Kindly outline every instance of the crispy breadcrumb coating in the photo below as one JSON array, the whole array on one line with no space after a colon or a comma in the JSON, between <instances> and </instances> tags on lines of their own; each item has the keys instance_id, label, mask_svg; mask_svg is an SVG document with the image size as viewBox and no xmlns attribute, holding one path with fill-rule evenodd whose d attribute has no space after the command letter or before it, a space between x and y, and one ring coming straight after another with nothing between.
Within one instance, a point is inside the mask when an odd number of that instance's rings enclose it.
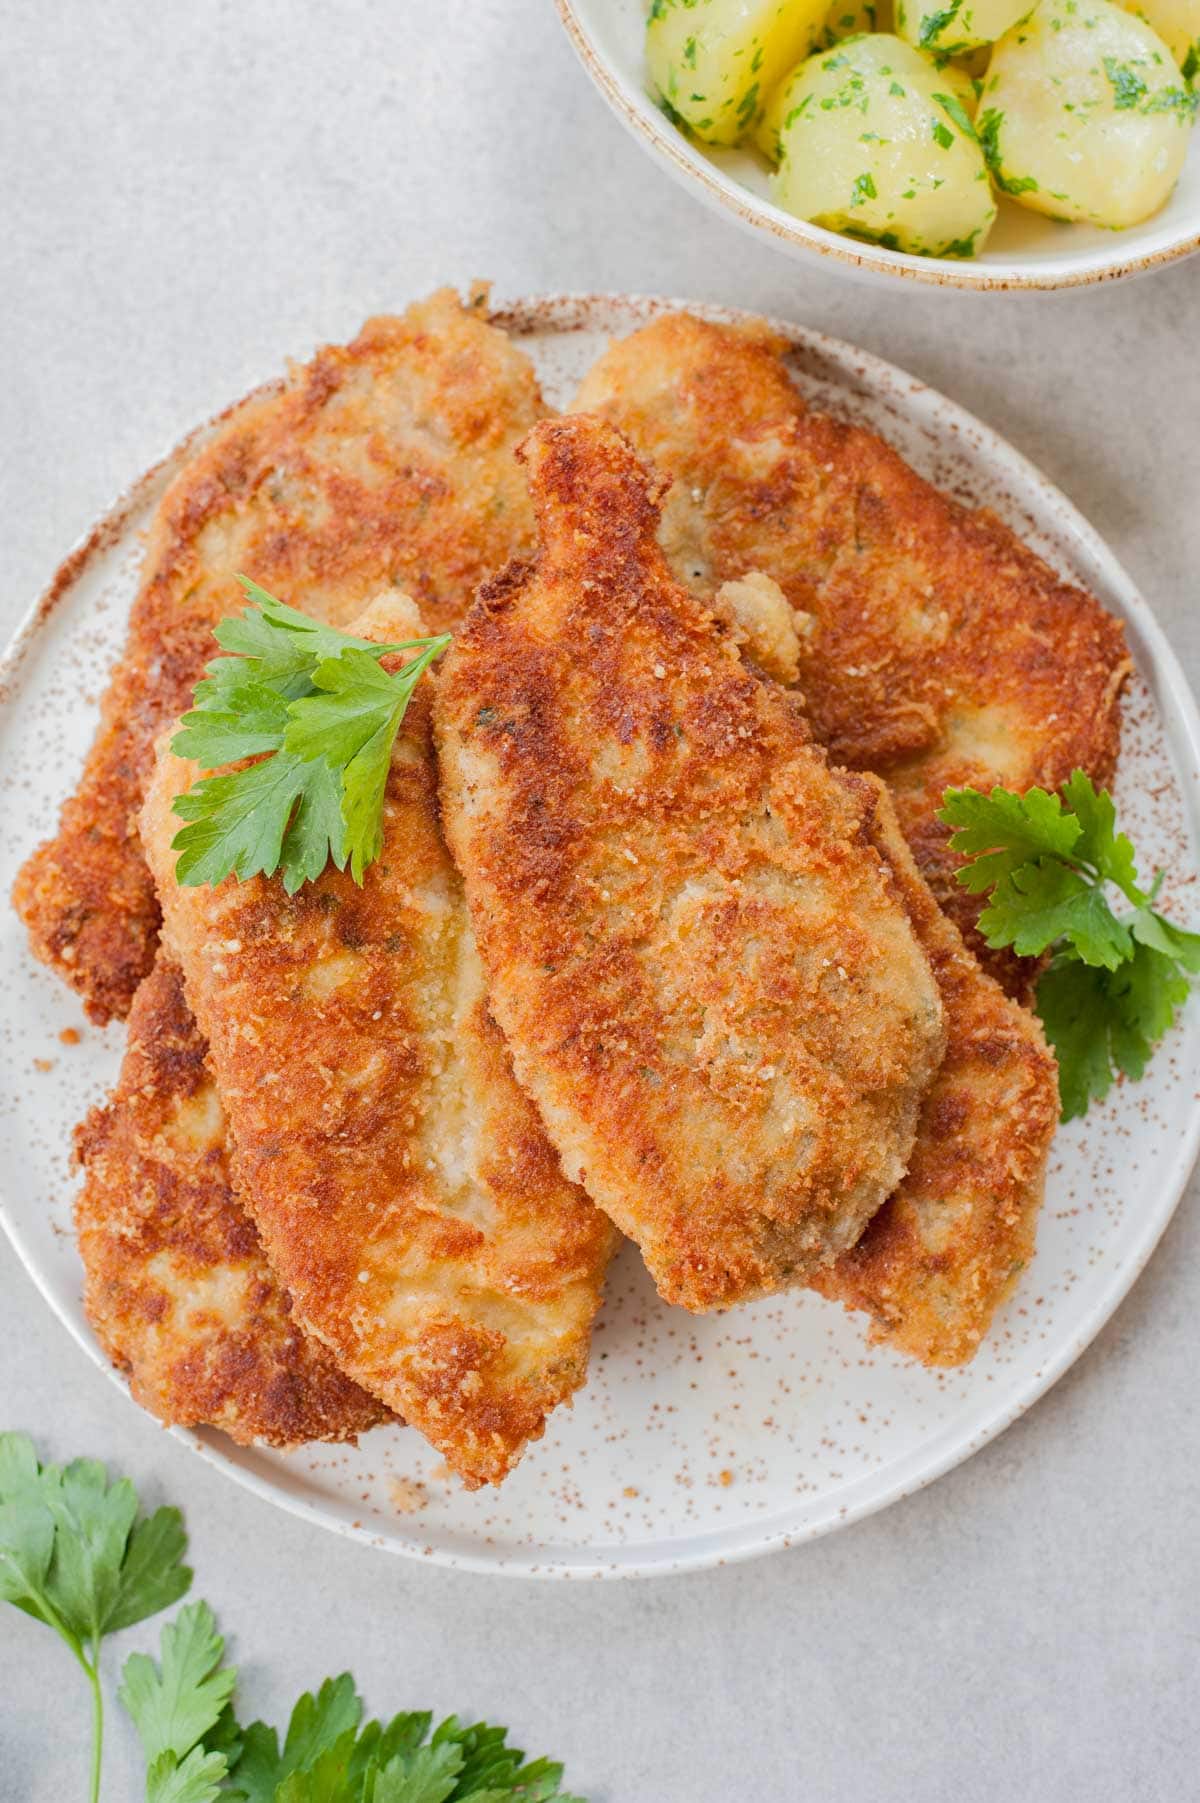
<instances>
[{"instance_id":1,"label":"crispy breadcrumb coating","mask_svg":"<svg viewBox=\"0 0 1200 1803\"><path fill-rule=\"evenodd\" d=\"M871 1314L873 1337L931 1365L956 1365L972 1358L1017 1274L1032 1255L1047 1159L1059 1112L1056 1066L1039 1021L983 971L924 883L904 840L890 799L876 777L880 795L875 817L876 840L904 888L907 909L937 978L947 1025L946 1054L923 1105L908 1173L853 1247L815 1275L812 1286L824 1295ZM728 611L759 667L784 683L795 680L799 649L795 616L780 622L781 592L765 577L723 585L713 604Z\"/></svg>"},{"instance_id":2,"label":"crispy breadcrumb coating","mask_svg":"<svg viewBox=\"0 0 1200 1803\"><path fill-rule=\"evenodd\" d=\"M1039 1021L983 971L918 874L887 801L877 816L893 866L905 883L909 912L937 978L947 1025L946 1055L924 1101L908 1172L854 1247L813 1277L813 1287L825 1296L870 1313L873 1337L930 1366L960 1365L975 1356L997 1309L1032 1256L1049 1150L1059 1118L1057 1071Z\"/></svg>"},{"instance_id":3,"label":"crispy breadcrumb coating","mask_svg":"<svg viewBox=\"0 0 1200 1803\"><path fill-rule=\"evenodd\" d=\"M57 834L33 853L17 877L13 897L37 955L76 988L97 1023L126 1014L136 988L152 965L159 927L159 908L137 838L136 823L159 731L183 711L206 662L216 653L212 627L245 604L235 576L244 571L283 600L342 627L389 583L412 594L433 631L456 624L483 578L529 544L532 519L511 450L543 410L532 365L508 340L447 288L395 318L371 319L350 346L324 348L309 365L293 371L282 393L244 402L185 466L166 493L153 525L126 641L103 701L100 726L77 789L64 805Z\"/></svg>"},{"instance_id":4,"label":"crispy breadcrumb coating","mask_svg":"<svg viewBox=\"0 0 1200 1803\"><path fill-rule=\"evenodd\" d=\"M75 1208L78 1243L86 1274L85 1305L90 1322L113 1363L128 1373L134 1399L166 1423L217 1426L238 1442L289 1446L312 1440L349 1440L389 1416L386 1407L341 1374L329 1352L299 1326L286 1293L267 1263L258 1234L233 1189L228 1165L224 1113L206 1062L206 1046L186 1004L179 967L162 953L133 1000L128 1045L116 1088L108 1103L92 1111L76 1132L76 1150L86 1178Z\"/></svg>"},{"instance_id":5,"label":"crispy breadcrumb coating","mask_svg":"<svg viewBox=\"0 0 1200 1803\"><path fill-rule=\"evenodd\" d=\"M216 888L176 885L172 801L198 774L163 745L143 814L143 840L162 898L167 942L179 958L229 1120L237 1184L300 1320L330 1348L342 1369L422 1432L470 1486L501 1481L554 1408L584 1382L591 1329L614 1237L607 1221L564 1176L531 1105L518 1088L487 1002L462 888L439 833L425 678L397 739L386 793L383 849L361 886L333 867L289 898L278 880L226 881ZM384 600L354 630L382 642L416 636L422 624L402 601Z\"/></svg>"},{"instance_id":6,"label":"crispy breadcrumb coating","mask_svg":"<svg viewBox=\"0 0 1200 1803\"><path fill-rule=\"evenodd\" d=\"M1078 765L1100 784L1111 777L1118 746L1118 694L1130 667L1122 626L1089 595L1063 581L990 511L968 509L922 480L881 437L808 408L782 361L788 346L764 325L732 327L677 313L661 317L611 347L584 380L574 405L616 424L671 484L663 512L662 542L676 574L706 599L728 581L758 570L778 583L801 622L798 682L815 735L836 763L884 776L922 873L975 952L1016 994L1026 993L1035 965L986 948L974 930L980 904L953 881L958 862L935 815L948 785L1057 788Z\"/></svg>"},{"instance_id":7,"label":"crispy breadcrumb coating","mask_svg":"<svg viewBox=\"0 0 1200 1803\"><path fill-rule=\"evenodd\" d=\"M464 879L497 1017L566 1168L638 1244L665 1299L704 1310L798 1283L853 1242L905 1170L922 1101L944 1046L940 999L889 865L870 842L877 791L858 778L836 778L812 744L791 698L744 667L732 632L670 575L657 544L653 482L621 437L595 420L578 419L540 424L524 447L541 542L537 559L488 585L443 664L435 701L446 833Z\"/></svg>"}]
</instances>

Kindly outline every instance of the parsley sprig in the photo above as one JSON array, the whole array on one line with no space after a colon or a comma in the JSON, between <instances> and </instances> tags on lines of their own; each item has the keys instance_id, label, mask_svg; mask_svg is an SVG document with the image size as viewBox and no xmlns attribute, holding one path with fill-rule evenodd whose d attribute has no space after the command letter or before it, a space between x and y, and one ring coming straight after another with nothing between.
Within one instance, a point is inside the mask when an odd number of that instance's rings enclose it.
<instances>
[{"instance_id":1,"label":"parsley sprig","mask_svg":"<svg viewBox=\"0 0 1200 1803\"><path fill-rule=\"evenodd\" d=\"M170 748L213 772L174 800L174 812L187 823L174 838L177 880L184 886L215 885L231 874L240 879L278 871L289 894L321 874L330 859L358 882L381 849L384 794L394 740L420 676L451 642L448 635L378 645L321 624L285 605L246 577L238 577L252 605L216 627L215 636L226 655L210 662ZM397 651L417 653L395 674L380 668L381 658ZM222 766L256 760L230 772Z\"/></svg>"},{"instance_id":2,"label":"parsley sprig","mask_svg":"<svg viewBox=\"0 0 1200 1803\"><path fill-rule=\"evenodd\" d=\"M126 1659L118 1695L141 1740L147 1766L146 1803L585 1803L561 1790L562 1766L546 1758L530 1761L507 1741L507 1729L448 1717L435 1728L430 1712L403 1712L386 1721L363 1721L363 1704L349 1673L325 1680L315 1693L304 1693L293 1708L282 1745L275 1729L258 1720L241 1728L232 1707L237 1668L225 1664L225 1642L207 1603L186 1604L161 1632L158 1661L137 1651ZM102 1465L81 1459L63 1468L40 1464L31 1440L19 1433L0 1433L0 1596L59 1633L87 1675L94 1703L90 1803L99 1799L103 1713L98 1651L103 1637L168 1607L187 1590L193 1574L181 1561L187 1544L179 1511L169 1507L140 1517L136 1493L127 1478L109 1484Z\"/></svg>"},{"instance_id":3,"label":"parsley sprig","mask_svg":"<svg viewBox=\"0 0 1200 1803\"><path fill-rule=\"evenodd\" d=\"M127 1478L110 1485L101 1464L79 1459L63 1468L39 1463L32 1442L22 1434L0 1433L0 1597L54 1630L68 1647L87 1678L92 1700L91 1800L99 1797L105 1707L98 1669L102 1639L167 1607L187 1590L193 1573L181 1562L186 1543L179 1511L162 1507L148 1517L140 1516L137 1494Z\"/></svg>"},{"instance_id":4,"label":"parsley sprig","mask_svg":"<svg viewBox=\"0 0 1200 1803\"><path fill-rule=\"evenodd\" d=\"M507 1745L507 1730L484 1723L464 1725L451 1715L433 1730L430 1712L403 1712L386 1721L363 1721L363 1705L349 1673L325 1681L316 1693L303 1693L293 1709L281 1747L277 1731L259 1720L240 1729L229 1705L237 1670L222 1665L224 1645L210 1610L203 1602L186 1609L163 1632L160 1665L137 1653L126 1662L121 1697L140 1735L148 1764L147 1803L458 1803L583 1803L561 1792L562 1765L542 1758L528 1763L523 1752Z\"/></svg>"},{"instance_id":5,"label":"parsley sprig","mask_svg":"<svg viewBox=\"0 0 1200 1803\"><path fill-rule=\"evenodd\" d=\"M1058 1060L1063 1120L1084 1114L1091 1100L1106 1096L1118 1072L1140 1079L1154 1047L1189 994L1190 977L1200 971L1200 934L1180 929L1155 908L1161 872L1147 891L1140 887L1132 843L1117 829L1114 802L1077 768L1058 794L1034 788L1021 795L996 786L988 796L972 788L946 790L939 818L954 829L949 845L971 859L957 873L958 882L974 894L992 893L978 923L989 947L1010 947L1020 956L1051 956L1037 983L1036 1006ZM1106 892L1110 884L1130 904L1131 912L1116 914Z\"/></svg>"}]
</instances>

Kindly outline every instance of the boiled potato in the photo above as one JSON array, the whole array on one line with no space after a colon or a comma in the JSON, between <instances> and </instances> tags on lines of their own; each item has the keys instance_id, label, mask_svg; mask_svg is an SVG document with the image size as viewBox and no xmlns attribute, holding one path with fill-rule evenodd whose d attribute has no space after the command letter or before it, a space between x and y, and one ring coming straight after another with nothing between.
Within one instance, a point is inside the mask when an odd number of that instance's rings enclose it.
<instances>
[{"instance_id":1,"label":"boiled potato","mask_svg":"<svg viewBox=\"0 0 1200 1803\"><path fill-rule=\"evenodd\" d=\"M1164 41L1185 78L1192 82L1200 72L1200 0L1120 0L1126 9L1142 18Z\"/></svg>"},{"instance_id":2,"label":"boiled potato","mask_svg":"<svg viewBox=\"0 0 1200 1803\"><path fill-rule=\"evenodd\" d=\"M777 125L781 159L774 181L778 204L803 219L892 249L934 256L970 257L979 248L991 227L996 210L983 155L968 114L969 79L948 67L939 70L932 60L892 34L858 36L808 58L787 84L787 105Z\"/></svg>"},{"instance_id":3,"label":"boiled potato","mask_svg":"<svg viewBox=\"0 0 1200 1803\"><path fill-rule=\"evenodd\" d=\"M997 185L1023 205L1056 218L1118 228L1146 219L1162 205L1176 182L1186 154L1195 100L1163 42L1147 25L1108 0L1042 0L1031 16L996 44L983 88L978 127Z\"/></svg>"},{"instance_id":4,"label":"boiled potato","mask_svg":"<svg viewBox=\"0 0 1200 1803\"><path fill-rule=\"evenodd\" d=\"M942 55L959 55L996 40L1031 12L1034 0L947 0L944 6L937 0L897 0L896 27L898 33L917 47Z\"/></svg>"},{"instance_id":5,"label":"boiled potato","mask_svg":"<svg viewBox=\"0 0 1200 1803\"><path fill-rule=\"evenodd\" d=\"M784 121L790 116L796 103L793 95L803 91L799 86L800 78L810 79L806 63L802 62L775 89L770 97L755 133L755 140L760 150L776 165L781 159L780 135ZM969 74L952 64L945 64L941 73L952 95L960 101L969 118L973 119L977 104L977 88ZM837 40L833 40L826 48L833 48Z\"/></svg>"},{"instance_id":6,"label":"boiled potato","mask_svg":"<svg viewBox=\"0 0 1200 1803\"><path fill-rule=\"evenodd\" d=\"M667 113L707 143L730 146L749 134L758 121L768 93L796 61L814 47L824 23L830 0L652 0L647 23L646 54L649 74Z\"/></svg>"}]
</instances>

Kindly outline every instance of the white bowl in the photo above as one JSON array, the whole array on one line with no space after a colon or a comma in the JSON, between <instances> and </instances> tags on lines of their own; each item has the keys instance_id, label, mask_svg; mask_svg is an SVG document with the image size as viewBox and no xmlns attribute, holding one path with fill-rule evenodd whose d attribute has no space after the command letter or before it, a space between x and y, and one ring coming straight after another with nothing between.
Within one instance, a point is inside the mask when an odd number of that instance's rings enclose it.
<instances>
[{"instance_id":1,"label":"white bowl","mask_svg":"<svg viewBox=\"0 0 1200 1803\"><path fill-rule=\"evenodd\" d=\"M556 0L562 20L588 72L617 115L677 179L700 198L727 212L755 234L768 236L790 255L824 258L828 265L870 279L897 277L935 285L984 290L1068 288L1135 275L1189 255L1200 248L1200 126L1178 185L1165 207L1150 220L1118 232L1048 220L1001 196L997 221L982 253L972 260L921 257L864 244L792 217L770 200L767 167L750 151L713 149L693 144L664 117L648 90L643 54L645 0Z\"/></svg>"}]
</instances>

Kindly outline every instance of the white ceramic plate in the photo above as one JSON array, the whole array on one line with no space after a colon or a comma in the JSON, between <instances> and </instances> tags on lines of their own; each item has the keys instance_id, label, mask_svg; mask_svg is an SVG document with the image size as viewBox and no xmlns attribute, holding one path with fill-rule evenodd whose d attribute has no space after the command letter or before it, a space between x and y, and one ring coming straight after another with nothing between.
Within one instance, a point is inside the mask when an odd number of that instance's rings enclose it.
<instances>
[{"instance_id":1,"label":"white ceramic plate","mask_svg":"<svg viewBox=\"0 0 1200 1803\"><path fill-rule=\"evenodd\" d=\"M648 91L644 64L645 0L556 0L560 15L583 63L611 107L644 147L696 196L732 216L757 235L769 237L789 254L806 259L817 258L865 278L894 278L969 289L1063 289L1138 274L1200 249L1200 127L1196 128L1183 175L1165 207L1150 220L1117 233L1081 224L1064 225L1044 218L1000 196L998 219L982 253L972 260L926 258L867 245L793 217L772 202L766 165L749 149L715 150L692 143L665 118Z\"/></svg>"},{"instance_id":2,"label":"white ceramic plate","mask_svg":"<svg viewBox=\"0 0 1200 1803\"><path fill-rule=\"evenodd\" d=\"M600 1576L666 1572L739 1558L803 1541L883 1506L935 1477L1001 1431L1066 1369L1112 1312L1148 1258L1181 1193L1200 1137L1200 1008L1191 1007L1143 1081L1059 1133L1035 1261L973 1366L936 1375L865 1345L862 1321L808 1294L766 1301L721 1317L694 1318L661 1305L631 1250L618 1259L595 1340L592 1380L571 1411L561 1411L501 1492L463 1493L439 1476L439 1461L411 1431L379 1428L354 1448L312 1448L287 1455L237 1448L214 1432L178 1436L260 1495L343 1533L439 1564L532 1576ZM1127 701L1118 800L1141 851L1173 872L1166 901L1197 920L1195 837L1200 818L1200 722L1177 663L1127 576L1072 506L1005 443L948 401L890 366L836 341L780 324L796 346L794 372L807 395L885 432L921 471L957 493L992 506L1127 622L1139 674ZM0 677L7 704L0 713L0 882L6 895L18 863L50 827L92 736L96 697L121 639L140 559L139 533L188 447L181 447L138 483L66 564L21 631ZM70 1128L115 1078L123 1032L84 1027L76 999L30 957L17 919L5 908L0 919L0 1182L7 1233L47 1300L94 1360L108 1370L81 1311L79 1266L71 1232ZM562 298L514 305L502 315L533 356L551 400L563 401L610 336L634 329L665 302ZM66 1026L83 1027L80 1045L59 1043Z\"/></svg>"}]
</instances>

